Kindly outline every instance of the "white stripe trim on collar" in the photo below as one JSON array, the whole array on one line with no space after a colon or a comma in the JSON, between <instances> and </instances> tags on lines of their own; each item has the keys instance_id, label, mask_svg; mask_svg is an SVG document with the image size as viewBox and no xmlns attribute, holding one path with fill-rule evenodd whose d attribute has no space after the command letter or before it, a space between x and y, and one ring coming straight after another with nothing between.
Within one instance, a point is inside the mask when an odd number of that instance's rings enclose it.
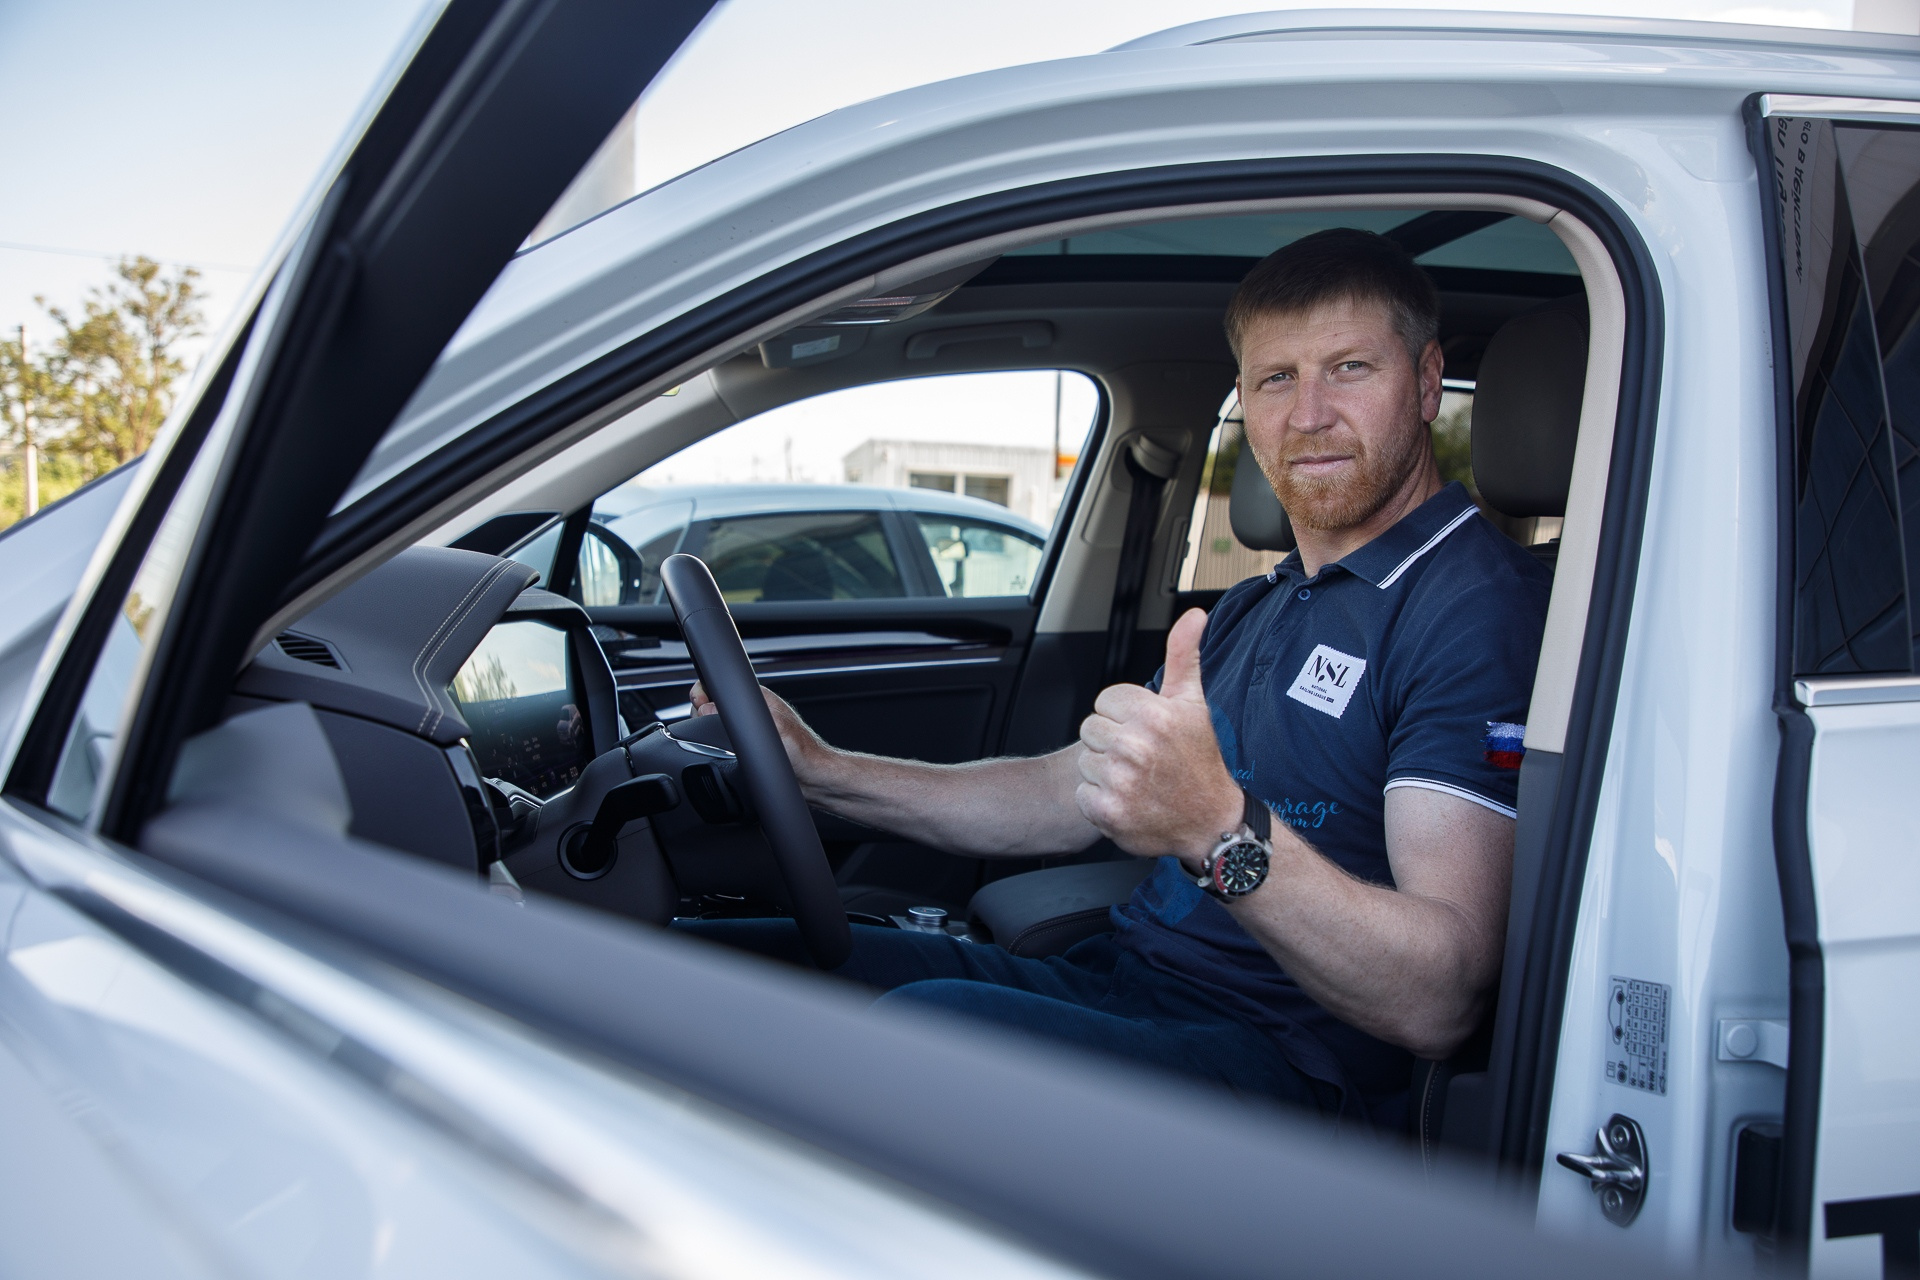
<instances>
[{"instance_id":1,"label":"white stripe trim on collar","mask_svg":"<svg viewBox=\"0 0 1920 1280\"><path fill-rule=\"evenodd\" d=\"M1403 787L1426 789L1450 795L1476 804L1511 818L1518 818L1516 809L1506 806L1479 794L1456 785L1429 779L1413 777L1399 777L1386 782L1383 792Z\"/></svg>"},{"instance_id":2,"label":"white stripe trim on collar","mask_svg":"<svg viewBox=\"0 0 1920 1280\"><path fill-rule=\"evenodd\" d=\"M1478 511L1477 506L1470 505L1436 533L1424 544L1412 553L1389 574L1376 585L1381 589L1386 589L1399 579L1417 560L1432 550L1450 534Z\"/></svg>"}]
</instances>

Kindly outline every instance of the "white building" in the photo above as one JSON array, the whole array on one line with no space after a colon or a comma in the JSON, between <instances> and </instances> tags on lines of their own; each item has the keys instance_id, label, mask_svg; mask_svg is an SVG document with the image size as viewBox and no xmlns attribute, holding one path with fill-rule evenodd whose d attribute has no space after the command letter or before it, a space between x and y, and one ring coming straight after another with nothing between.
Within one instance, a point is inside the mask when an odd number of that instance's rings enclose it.
<instances>
[{"instance_id":1,"label":"white building","mask_svg":"<svg viewBox=\"0 0 1920 1280\"><path fill-rule=\"evenodd\" d=\"M1051 525L1063 484L1055 480L1053 462L1046 447L871 439L855 447L842 458L846 482L901 488L924 488L986 499L1042 525Z\"/></svg>"}]
</instances>

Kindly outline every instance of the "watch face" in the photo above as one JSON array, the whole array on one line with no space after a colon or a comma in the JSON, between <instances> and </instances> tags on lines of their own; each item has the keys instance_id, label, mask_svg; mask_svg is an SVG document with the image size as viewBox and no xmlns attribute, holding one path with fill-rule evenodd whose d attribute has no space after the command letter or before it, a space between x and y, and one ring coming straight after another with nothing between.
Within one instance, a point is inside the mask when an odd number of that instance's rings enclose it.
<instances>
[{"instance_id":1,"label":"watch face","mask_svg":"<svg viewBox=\"0 0 1920 1280\"><path fill-rule=\"evenodd\" d=\"M1215 882L1221 892L1230 896L1239 896L1249 893L1260 885L1264 879L1268 868L1268 858L1265 848L1251 841L1241 841L1230 846L1218 855L1215 862Z\"/></svg>"}]
</instances>

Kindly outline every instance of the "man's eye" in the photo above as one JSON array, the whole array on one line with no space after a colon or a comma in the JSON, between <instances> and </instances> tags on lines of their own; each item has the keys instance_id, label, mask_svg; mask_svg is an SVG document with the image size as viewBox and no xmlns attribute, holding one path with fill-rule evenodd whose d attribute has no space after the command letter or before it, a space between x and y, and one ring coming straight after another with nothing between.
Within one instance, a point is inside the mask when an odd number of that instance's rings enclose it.
<instances>
[{"instance_id":1,"label":"man's eye","mask_svg":"<svg viewBox=\"0 0 1920 1280\"><path fill-rule=\"evenodd\" d=\"M1338 366L1342 372L1356 372L1363 371L1366 367L1365 362L1357 360L1343 362Z\"/></svg>"}]
</instances>

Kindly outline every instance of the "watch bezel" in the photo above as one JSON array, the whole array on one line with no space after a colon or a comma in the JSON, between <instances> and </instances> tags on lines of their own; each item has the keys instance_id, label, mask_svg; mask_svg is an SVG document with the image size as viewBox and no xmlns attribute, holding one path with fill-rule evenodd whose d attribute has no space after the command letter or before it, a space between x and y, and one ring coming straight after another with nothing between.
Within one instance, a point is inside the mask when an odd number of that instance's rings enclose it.
<instances>
[{"instance_id":1,"label":"watch bezel","mask_svg":"<svg viewBox=\"0 0 1920 1280\"><path fill-rule=\"evenodd\" d=\"M1271 843L1244 829L1238 833L1223 834L1220 842L1206 860L1199 886L1217 898L1229 901L1245 897L1258 889L1266 879L1271 857ZM1252 875L1252 881L1243 888L1233 888L1223 881L1223 872L1229 869L1229 860L1244 850L1247 856L1258 855L1258 861Z\"/></svg>"}]
</instances>

